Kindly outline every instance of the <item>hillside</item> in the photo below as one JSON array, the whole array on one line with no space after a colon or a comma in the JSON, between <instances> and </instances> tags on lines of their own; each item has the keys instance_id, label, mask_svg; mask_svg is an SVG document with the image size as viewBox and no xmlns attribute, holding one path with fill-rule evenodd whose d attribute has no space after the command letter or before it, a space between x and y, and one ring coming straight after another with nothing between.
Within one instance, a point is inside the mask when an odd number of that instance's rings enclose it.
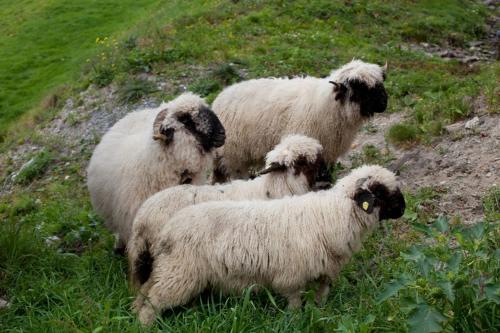
<instances>
[{"instance_id":1,"label":"hillside","mask_svg":"<svg viewBox=\"0 0 500 333\"><path fill-rule=\"evenodd\" d=\"M325 0L269 1L125 1L88 2L76 4L57 0L14 6L13 1L0 9L0 15L7 23L0 28L0 132L2 136L0 165L0 331L65 331L143 332L129 308L134 295L127 290L127 260L113 254L113 240L91 208L85 184L85 169L93 149L104 132L129 111L155 105L188 89L213 99L222 88L237 81L266 76L324 75L354 57L381 64L387 61L389 68L386 86L390 98L388 112L377 116L361 130L352 150L332 168L332 176L339 177L355 166L366 162L399 167L408 206L404 217L381 227L335 281L327 303L319 308L309 301L301 312L286 311L286 301L269 292L227 298L212 294L193 302L192 306L168 314L152 331L195 332L396 332L433 332L442 331L487 332L500 330L500 255L500 131L498 39L498 4L493 1L329 1Z\"/></svg>"}]
</instances>

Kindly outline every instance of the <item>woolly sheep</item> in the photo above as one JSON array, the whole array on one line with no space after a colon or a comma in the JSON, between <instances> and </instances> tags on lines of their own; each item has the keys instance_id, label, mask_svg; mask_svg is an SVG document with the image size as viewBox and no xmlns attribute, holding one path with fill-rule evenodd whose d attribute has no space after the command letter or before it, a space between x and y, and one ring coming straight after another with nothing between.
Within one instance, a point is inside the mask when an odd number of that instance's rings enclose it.
<instances>
[{"instance_id":1,"label":"woolly sheep","mask_svg":"<svg viewBox=\"0 0 500 333\"><path fill-rule=\"evenodd\" d=\"M130 235L132 222L138 208L151 195L165 188L185 183L204 184L213 167L214 149L223 145L225 138L225 131L217 117L208 107L205 101L198 96L191 93L185 93L168 103L164 103L158 108L137 111L129 114L115 124L103 137L93 154L88 167L88 178L87 183L93 207L105 220L106 226L117 235L117 250L122 252Z\"/></svg>"},{"instance_id":2,"label":"woolly sheep","mask_svg":"<svg viewBox=\"0 0 500 333\"><path fill-rule=\"evenodd\" d=\"M127 250L129 259L130 276L132 286L137 287L144 283L149 277L153 261L151 254L156 242L156 237L160 232L162 227L174 213L185 207L195 204L210 201L257 199L274 199L286 196L303 194L313 189L321 188L330 184L330 176L323 159L322 154L323 148L317 140L300 135L293 135L285 138L271 151L266 155L266 168L260 172L261 176L249 181L238 180L222 185L212 186L208 185L202 186L183 185L170 188L157 193L144 202L137 214L132 227L132 235L129 241Z\"/></svg>"},{"instance_id":3,"label":"woolly sheep","mask_svg":"<svg viewBox=\"0 0 500 333\"><path fill-rule=\"evenodd\" d=\"M261 165L265 154L286 134L302 134L318 139L325 148L325 159L328 164L333 164L337 158L348 150L360 126L375 113L383 112L387 105L387 96L383 83L386 67L354 60L334 71L326 78L306 77L288 78L268 78L249 80L232 85L221 92L213 102L212 106L228 133L225 145L221 150L222 159L217 167L219 173L226 173L222 178L229 176L237 177L247 177L248 167Z\"/></svg>"},{"instance_id":4,"label":"woolly sheep","mask_svg":"<svg viewBox=\"0 0 500 333\"><path fill-rule=\"evenodd\" d=\"M288 299L291 309L301 306L301 293L310 281L320 281L320 286L316 294L316 300L320 301L328 294L330 281L335 278L354 253L360 249L362 238L375 227L380 220L401 217L405 208L405 202L394 173L379 166L364 166L354 170L347 176L339 181L333 189L270 201L226 201L205 203L185 208L177 213L163 228L159 237L162 251L157 254L151 277L143 287L146 293L140 293L133 306L142 323L149 324L154 320L155 312L185 304L208 286L227 292L241 292L243 288L256 284L271 288Z\"/></svg>"}]
</instances>

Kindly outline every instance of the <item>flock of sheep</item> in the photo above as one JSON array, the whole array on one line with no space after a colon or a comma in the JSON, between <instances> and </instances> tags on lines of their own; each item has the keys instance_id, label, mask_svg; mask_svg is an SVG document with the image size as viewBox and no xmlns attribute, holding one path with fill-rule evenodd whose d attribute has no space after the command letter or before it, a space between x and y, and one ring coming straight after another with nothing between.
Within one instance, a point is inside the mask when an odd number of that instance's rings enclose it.
<instances>
[{"instance_id":1,"label":"flock of sheep","mask_svg":"<svg viewBox=\"0 0 500 333\"><path fill-rule=\"evenodd\" d=\"M149 325L162 310L186 304L208 287L230 293L239 292L254 284L270 288L287 298L291 309L301 306L301 294L311 281L320 282L315 299L320 304L328 293L330 283L361 245L362 238L382 220L401 217L404 213L405 202L394 173L377 165L358 167L330 188L330 175L327 168L349 149L361 125L375 113L386 111L387 95L383 84L386 67L354 60L332 72L328 78L303 77L290 79L269 78L245 81L226 88L214 101L211 109L203 99L188 92L156 108L130 113L111 128L96 148L88 168L88 186L94 208L105 220L106 225L117 237L116 249L128 254L131 286L138 292L133 308L142 323ZM263 166L256 176L253 170Z\"/></svg>"}]
</instances>

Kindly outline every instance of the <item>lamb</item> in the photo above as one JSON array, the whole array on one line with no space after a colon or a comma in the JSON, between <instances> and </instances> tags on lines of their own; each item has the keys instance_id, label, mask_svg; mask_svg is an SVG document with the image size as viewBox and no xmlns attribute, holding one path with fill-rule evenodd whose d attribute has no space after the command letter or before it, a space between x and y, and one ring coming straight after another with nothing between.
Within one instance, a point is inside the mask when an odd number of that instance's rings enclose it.
<instances>
[{"instance_id":1,"label":"lamb","mask_svg":"<svg viewBox=\"0 0 500 333\"><path fill-rule=\"evenodd\" d=\"M132 112L119 121L105 134L93 153L87 170L88 174L87 184L95 211L105 219L105 224L117 237L117 251L124 250L130 235L133 219L139 207L149 196L165 188L181 184L206 184L212 167L215 155L214 149L223 145L225 140L225 130L217 117L202 98L191 93L184 93L175 99L156 108Z\"/></svg>"},{"instance_id":2,"label":"lamb","mask_svg":"<svg viewBox=\"0 0 500 333\"><path fill-rule=\"evenodd\" d=\"M160 232L162 227L174 213L187 206L209 201L262 199L263 200L281 198L285 196L304 194L312 189L323 188L330 185L330 175L322 156L323 148L317 140L300 135L293 135L285 138L271 151L266 155L266 166L259 177L248 181L238 180L227 184L214 186L206 185L202 186L184 185L173 187L157 193L144 202L137 214L132 226L132 235L129 241L127 250L129 259L131 285L136 288L145 283L149 277L153 263L154 244L157 244L156 237Z\"/></svg>"},{"instance_id":3,"label":"lamb","mask_svg":"<svg viewBox=\"0 0 500 333\"><path fill-rule=\"evenodd\" d=\"M390 171L379 166L363 166L356 169L337 183L333 189L270 201L210 202L188 207L178 212L163 228L159 236L161 252L156 253L155 264L149 280L143 287L146 293L140 293L134 303L134 310L138 313L140 321L147 325L155 319L155 312L185 304L208 286L219 289L224 292L241 292L243 288L256 284L271 288L288 299L290 308L301 307L301 293L310 281L320 281L320 286L316 294L316 300L320 301L328 294L330 281L338 275L341 269L361 246L361 241L381 220L399 218L405 211L405 202L395 175Z\"/></svg>"},{"instance_id":4,"label":"lamb","mask_svg":"<svg viewBox=\"0 0 500 333\"><path fill-rule=\"evenodd\" d=\"M286 134L301 134L318 139L325 148L325 160L330 165L349 149L360 126L375 113L385 112L388 97L383 84L386 68L358 60L354 60L332 72L328 78L305 77L288 78L267 78L250 80L235 84L223 90L214 101L212 106L228 133L225 146L221 150L217 170L221 178L234 177L239 178L248 176L247 170L254 165L261 165L265 154Z\"/></svg>"}]
</instances>

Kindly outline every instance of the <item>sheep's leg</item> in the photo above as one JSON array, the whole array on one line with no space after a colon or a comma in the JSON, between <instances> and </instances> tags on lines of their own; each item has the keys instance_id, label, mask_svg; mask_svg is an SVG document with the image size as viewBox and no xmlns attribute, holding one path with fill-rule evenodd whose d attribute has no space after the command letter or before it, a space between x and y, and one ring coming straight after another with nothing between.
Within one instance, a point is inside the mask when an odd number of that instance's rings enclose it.
<instances>
[{"instance_id":1,"label":"sheep's leg","mask_svg":"<svg viewBox=\"0 0 500 333\"><path fill-rule=\"evenodd\" d=\"M296 290L284 293L283 295L287 298L288 302L288 309L293 310L300 309L302 306L301 291L302 290L298 289Z\"/></svg>"},{"instance_id":2,"label":"sheep's leg","mask_svg":"<svg viewBox=\"0 0 500 333\"><path fill-rule=\"evenodd\" d=\"M329 292L330 288L330 280L327 276L323 276L318 279L318 281L320 284L317 291L316 290L315 298L315 302L319 305L323 305Z\"/></svg>"},{"instance_id":3,"label":"sheep's leg","mask_svg":"<svg viewBox=\"0 0 500 333\"><path fill-rule=\"evenodd\" d=\"M181 263L171 263L164 265L160 262L157 267L161 267L161 271L155 272L155 276L151 276L150 280L154 281L147 293L148 299L143 302L142 306L138 312L139 319L143 324L148 325L152 323L155 318L157 313L161 313L165 309L171 309L187 303L206 286L198 280L198 274Z\"/></svg>"},{"instance_id":4,"label":"sheep's leg","mask_svg":"<svg viewBox=\"0 0 500 333\"><path fill-rule=\"evenodd\" d=\"M115 234L115 238L114 253L121 256L125 256L126 250L126 242L120 238L121 237L117 234Z\"/></svg>"},{"instance_id":5,"label":"sheep's leg","mask_svg":"<svg viewBox=\"0 0 500 333\"><path fill-rule=\"evenodd\" d=\"M140 290L139 290L132 306L132 309L134 313L139 313L140 309L144 306L144 304L147 300L147 296L153 284L153 280L152 279L148 279L140 288Z\"/></svg>"}]
</instances>

